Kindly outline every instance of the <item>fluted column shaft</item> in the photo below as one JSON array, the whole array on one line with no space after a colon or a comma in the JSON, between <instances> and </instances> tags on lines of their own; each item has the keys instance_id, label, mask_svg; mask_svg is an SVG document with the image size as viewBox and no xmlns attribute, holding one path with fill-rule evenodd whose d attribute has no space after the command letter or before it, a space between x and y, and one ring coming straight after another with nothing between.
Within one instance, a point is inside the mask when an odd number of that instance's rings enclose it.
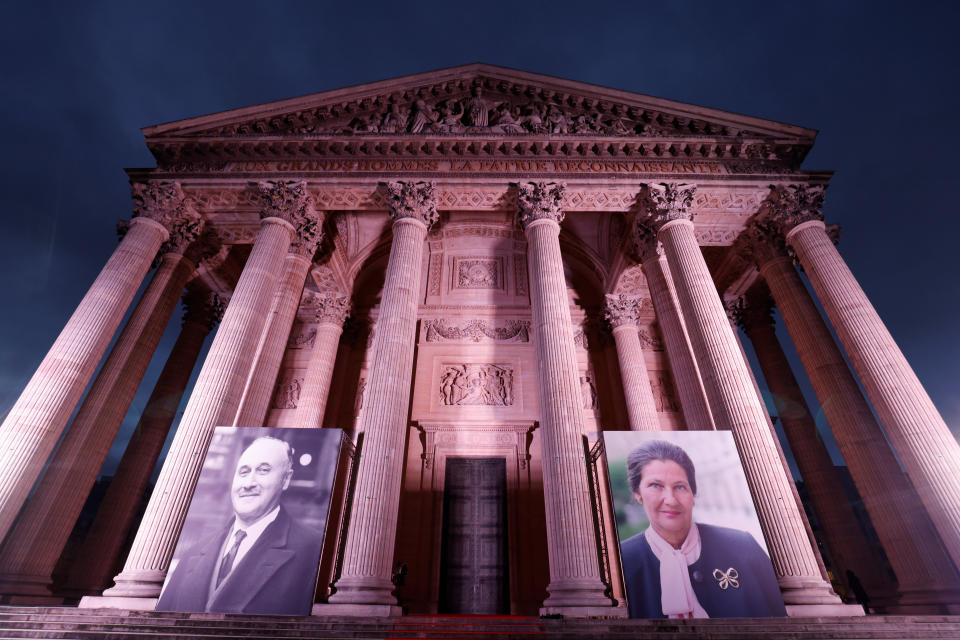
<instances>
[{"instance_id":1,"label":"fluted column shaft","mask_svg":"<svg viewBox=\"0 0 960 640\"><path fill-rule=\"evenodd\" d=\"M636 298L608 295L606 301L605 315L611 326L617 352L619 366L630 427L631 430L659 430L659 419L642 348L638 333L638 321L641 308L641 300Z\"/></svg>"},{"instance_id":2,"label":"fluted column shaft","mask_svg":"<svg viewBox=\"0 0 960 640\"><path fill-rule=\"evenodd\" d=\"M642 265L647 281L657 320L661 328L668 359L677 389L687 428L697 430L707 430L714 429L713 419L706 401L704 386L692 352L689 337L680 312L675 290L665 256L659 255L653 250L651 257L643 261Z\"/></svg>"},{"instance_id":3,"label":"fluted column shaft","mask_svg":"<svg viewBox=\"0 0 960 640\"><path fill-rule=\"evenodd\" d=\"M794 248L874 407L956 566L960 566L960 445L951 433L911 367L830 239L821 220L811 220L797 225L785 234L787 242Z\"/></svg>"},{"instance_id":4,"label":"fluted column shaft","mask_svg":"<svg viewBox=\"0 0 960 640\"><path fill-rule=\"evenodd\" d=\"M304 312L317 322L314 341L293 423L296 427L316 428L322 425L340 338L345 320L349 312L349 299L345 296L327 294L314 296L302 303L301 307L305 307Z\"/></svg>"},{"instance_id":5,"label":"fluted column shaft","mask_svg":"<svg viewBox=\"0 0 960 640\"><path fill-rule=\"evenodd\" d=\"M158 596L175 547L214 427L220 424L228 424L233 420L263 329L294 229L290 222L276 217L264 217L261 228L194 387L123 570L115 579L116 585L104 595L150 598Z\"/></svg>"},{"instance_id":6,"label":"fluted column shaft","mask_svg":"<svg viewBox=\"0 0 960 640\"><path fill-rule=\"evenodd\" d=\"M746 317L741 323L752 344L792 452L796 461L814 510L821 524L827 548L837 565L838 572L837 579L846 583L845 568L854 571L874 599L882 595L891 596L891 591L886 585L877 560L870 551L870 546L857 523L857 519L849 502L843 496L840 479L824 444L820 438L799 386L776 336L772 321L767 310L764 317ZM747 314L756 315L755 311L748 310Z\"/></svg>"},{"instance_id":7,"label":"fluted column shaft","mask_svg":"<svg viewBox=\"0 0 960 640\"><path fill-rule=\"evenodd\" d=\"M166 254L106 360L32 497L6 540L0 559L0 590L6 593L50 595L48 589L57 562L129 407L183 289L195 269L194 263L183 255L171 252Z\"/></svg>"},{"instance_id":8,"label":"fluted column shaft","mask_svg":"<svg viewBox=\"0 0 960 640\"><path fill-rule=\"evenodd\" d=\"M577 367L568 297L559 242L559 225L552 220L540 219L529 223L526 228L535 350L538 366L537 377L543 458L545 462L543 472L550 574L549 597L544 603L545 607L608 605L599 576L592 508L590 504L582 439L584 419L582 402L576 377Z\"/></svg>"},{"instance_id":9,"label":"fluted column shaft","mask_svg":"<svg viewBox=\"0 0 960 640\"><path fill-rule=\"evenodd\" d=\"M161 245L170 235L161 223L145 217L135 217L123 239L86 294L0 427L0 539L6 536L83 393Z\"/></svg>"},{"instance_id":10,"label":"fluted column shaft","mask_svg":"<svg viewBox=\"0 0 960 640\"><path fill-rule=\"evenodd\" d=\"M86 593L100 592L111 584L117 559L134 519L167 436L205 340L212 327L212 317L189 306L180 333L170 353L130 440L76 560L72 566L67 586L71 590Z\"/></svg>"},{"instance_id":11,"label":"fluted column shaft","mask_svg":"<svg viewBox=\"0 0 960 640\"><path fill-rule=\"evenodd\" d=\"M900 592L921 591L951 585L954 572L938 544L929 544L933 533L926 513L914 498L912 490L845 361L799 275L788 257L780 256L763 262L760 269L788 330L846 463L898 579Z\"/></svg>"},{"instance_id":12,"label":"fluted column shaft","mask_svg":"<svg viewBox=\"0 0 960 640\"><path fill-rule=\"evenodd\" d=\"M272 306L253 368L250 374L238 412L233 424L239 426L263 426L274 390L283 357L305 282L311 263L313 245L309 251L294 249L287 254Z\"/></svg>"},{"instance_id":13,"label":"fluted column shaft","mask_svg":"<svg viewBox=\"0 0 960 640\"><path fill-rule=\"evenodd\" d=\"M612 330L615 342L631 430L659 430L659 421L649 377L637 331L636 325L622 325Z\"/></svg>"},{"instance_id":14,"label":"fluted column shaft","mask_svg":"<svg viewBox=\"0 0 960 640\"><path fill-rule=\"evenodd\" d=\"M396 604L391 580L407 426L424 242L428 227L422 220L412 217L398 217L393 224L393 236L374 339L363 411L359 427L364 437L341 576L330 599L331 603Z\"/></svg>"},{"instance_id":15,"label":"fluted column shaft","mask_svg":"<svg viewBox=\"0 0 960 640\"><path fill-rule=\"evenodd\" d=\"M787 476L767 422L767 415L754 388L752 380L695 237L693 224L688 219L674 219L663 224L659 231L691 341L716 425L732 430L748 480L776 573L786 604L833 604L839 600L821 574L817 559L812 549Z\"/></svg>"}]
</instances>

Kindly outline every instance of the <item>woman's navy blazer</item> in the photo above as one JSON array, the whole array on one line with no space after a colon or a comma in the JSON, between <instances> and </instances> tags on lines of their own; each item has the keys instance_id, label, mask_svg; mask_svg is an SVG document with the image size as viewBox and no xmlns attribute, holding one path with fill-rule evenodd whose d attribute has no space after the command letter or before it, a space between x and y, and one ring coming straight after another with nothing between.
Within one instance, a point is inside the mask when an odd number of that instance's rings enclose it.
<instances>
[{"instance_id":1,"label":"woman's navy blazer","mask_svg":"<svg viewBox=\"0 0 960 640\"><path fill-rule=\"evenodd\" d=\"M739 530L698 523L701 542L701 553L699 559L688 567L692 586L699 602L711 618L786 616L786 612L770 559L750 534ZM664 618L661 607L661 593L659 563L642 532L621 543L621 557L628 602L630 618ZM721 588L722 577L715 577L714 573L717 569L724 575L732 576L730 569L734 569L737 576L735 582L728 579L726 589Z\"/></svg>"}]
</instances>

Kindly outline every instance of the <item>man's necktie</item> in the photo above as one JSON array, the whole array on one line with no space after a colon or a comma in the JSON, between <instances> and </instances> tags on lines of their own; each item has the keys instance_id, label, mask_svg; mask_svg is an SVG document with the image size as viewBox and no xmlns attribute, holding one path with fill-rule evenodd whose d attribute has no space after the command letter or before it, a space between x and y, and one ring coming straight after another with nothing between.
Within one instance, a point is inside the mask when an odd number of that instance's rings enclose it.
<instances>
[{"instance_id":1,"label":"man's necktie","mask_svg":"<svg viewBox=\"0 0 960 640\"><path fill-rule=\"evenodd\" d=\"M246 536L246 532L242 530L237 530L234 535L234 542L230 549L225 553L222 559L219 570L216 586L219 587L222 582L232 570L233 564L241 543Z\"/></svg>"}]
</instances>

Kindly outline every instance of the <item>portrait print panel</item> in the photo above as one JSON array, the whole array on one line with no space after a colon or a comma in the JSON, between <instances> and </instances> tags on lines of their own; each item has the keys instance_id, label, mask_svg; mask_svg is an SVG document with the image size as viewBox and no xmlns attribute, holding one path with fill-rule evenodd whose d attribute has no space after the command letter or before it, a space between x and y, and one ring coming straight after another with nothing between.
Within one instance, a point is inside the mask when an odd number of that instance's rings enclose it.
<instances>
[{"instance_id":1,"label":"portrait print panel","mask_svg":"<svg viewBox=\"0 0 960 640\"><path fill-rule=\"evenodd\" d=\"M630 617L639 618L685 617L761 617L786 615L783 602L733 437L727 431L603 432L604 446L620 546L622 567Z\"/></svg>"},{"instance_id":2,"label":"portrait print panel","mask_svg":"<svg viewBox=\"0 0 960 640\"><path fill-rule=\"evenodd\" d=\"M156 610L295 615L309 615L313 602L320 557L343 435L339 429L306 429L247 427L217 427L214 432Z\"/></svg>"}]
</instances>

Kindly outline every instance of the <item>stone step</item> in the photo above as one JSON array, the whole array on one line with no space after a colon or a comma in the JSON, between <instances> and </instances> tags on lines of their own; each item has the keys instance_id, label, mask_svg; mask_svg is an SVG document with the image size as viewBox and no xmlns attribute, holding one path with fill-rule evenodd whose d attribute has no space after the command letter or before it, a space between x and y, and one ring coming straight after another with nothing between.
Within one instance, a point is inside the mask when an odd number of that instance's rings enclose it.
<instances>
[{"instance_id":1,"label":"stone step","mask_svg":"<svg viewBox=\"0 0 960 640\"><path fill-rule=\"evenodd\" d=\"M355 638L386 638L397 640L420 638L449 640L491 638L500 640L541 638L572 640L586 637L616 640L669 637L673 640L807 640L826 638L841 640L900 640L905 638L960 639L960 616L875 616L856 618L794 618L690 620L566 620L512 617L440 616L408 616L400 618L375 618L260 616L76 609L67 607L0 607L0 638L60 638L64 640L142 640L235 639L239 640Z\"/></svg>"}]
</instances>

